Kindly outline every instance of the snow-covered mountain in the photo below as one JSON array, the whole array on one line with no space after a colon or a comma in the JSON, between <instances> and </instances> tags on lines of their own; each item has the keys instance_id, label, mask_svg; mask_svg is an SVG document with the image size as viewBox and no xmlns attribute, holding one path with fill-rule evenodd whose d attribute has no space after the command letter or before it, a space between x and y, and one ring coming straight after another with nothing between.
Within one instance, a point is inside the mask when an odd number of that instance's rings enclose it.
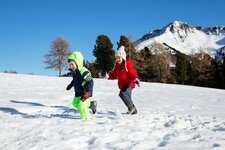
<instances>
[{"instance_id":1,"label":"snow-covered mountain","mask_svg":"<svg viewBox=\"0 0 225 150\"><path fill-rule=\"evenodd\" d=\"M197 52L201 49L207 53L211 55L209 56L215 57L215 56L219 57L225 54L224 52L225 44L225 26L221 26L211 27L204 28L199 26L195 26L195 27L183 22L177 21L174 22L169 24L162 29L153 30L146 34L141 38L134 42L135 45L137 50L141 50L145 47L150 47L153 42L164 43L164 44L177 50L188 55L193 54Z\"/></svg>"},{"instance_id":2,"label":"snow-covered mountain","mask_svg":"<svg viewBox=\"0 0 225 150\"><path fill-rule=\"evenodd\" d=\"M92 120L88 121L82 121L78 111L74 109L71 105L74 94L74 90L66 91L65 88L71 82L71 78L65 78L38 76L34 75L8 74L0 73L0 150L19 150L27 149L38 150L42 149L49 150L114 150L122 149L127 150L203 150L207 149L220 150L225 150L225 90L178 85L163 84L157 83L147 83L141 82L141 87L134 89L132 97L135 104L138 110L138 114L132 116L123 114L128 110L118 96L119 91L117 87L117 80L113 81L101 79L94 79L94 94L91 100L97 100L98 104L98 109Z\"/></svg>"}]
</instances>

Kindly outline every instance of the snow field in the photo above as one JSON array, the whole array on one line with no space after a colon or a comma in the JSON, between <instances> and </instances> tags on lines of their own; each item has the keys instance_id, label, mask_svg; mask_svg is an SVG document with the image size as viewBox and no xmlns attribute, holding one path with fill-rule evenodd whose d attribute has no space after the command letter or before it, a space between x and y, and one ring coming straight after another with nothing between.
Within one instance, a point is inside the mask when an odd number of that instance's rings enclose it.
<instances>
[{"instance_id":1,"label":"snow field","mask_svg":"<svg viewBox=\"0 0 225 150\"><path fill-rule=\"evenodd\" d=\"M40 76L18 75L6 74L0 73L0 99L1 103L0 108L0 149L63 149L67 150L74 149L125 149L129 150L144 149L169 150L180 149L184 150L197 149L225 149L225 102L224 98L225 94L224 90L188 86L141 82L141 87L133 89L133 100L138 110L138 114L132 116L124 114L127 110L125 106L118 96L119 90L117 87L117 81L111 81L100 79L94 79L95 84L93 100L97 100L98 104L97 114L93 115L91 121L83 121L80 119L79 112L71 106L72 99L74 94L73 90L69 91L64 90L70 82L71 78L44 77Z\"/></svg>"}]
</instances>

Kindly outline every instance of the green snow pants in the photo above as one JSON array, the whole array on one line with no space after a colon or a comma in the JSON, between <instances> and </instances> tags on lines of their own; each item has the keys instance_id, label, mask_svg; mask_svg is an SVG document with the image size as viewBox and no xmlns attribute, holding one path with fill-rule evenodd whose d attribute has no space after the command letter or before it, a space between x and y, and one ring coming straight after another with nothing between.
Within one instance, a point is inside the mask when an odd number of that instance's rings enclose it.
<instances>
[{"instance_id":1,"label":"green snow pants","mask_svg":"<svg viewBox=\"0 0 225 150\"><path fill-rule=\"evenodd\" d=\"M90 105L90 101L91 100L87 99L83 102L82 103L81 97L74 97L73 102L73 106L79 110L81 118L84 120L90 120L91 118L91 116L89 110Z\"/></svg>"}]
</instances>

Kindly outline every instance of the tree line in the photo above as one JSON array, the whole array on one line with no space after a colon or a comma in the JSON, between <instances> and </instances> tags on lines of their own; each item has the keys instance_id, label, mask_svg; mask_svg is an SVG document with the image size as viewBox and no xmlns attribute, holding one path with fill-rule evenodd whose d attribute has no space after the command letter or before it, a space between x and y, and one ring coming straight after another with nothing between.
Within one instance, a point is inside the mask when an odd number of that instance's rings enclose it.
<instances>
[{"instance_id":1,"label":"tree line","mask_svg":"<svg viewBox=\"0 0 225 150\"><path fill-rule=\"evenodd\" d=\"M191 85L207 87L220 88L225 89L225 59L221 62L222 61L217 61L213 58L212 58L201 49L199 49L199 52L192 55L186 55L170 47L164 43L152 43L150 47L146 47L138 52L136 51L134 46L130 39L123 35L122 35L117 43L117 48L123 45L128 57L132 60L134 67L137 71L139 75L141 81L167 83L176 84ZM93 77L98 78L104 76L104 74L109 73L114 68L115 64L115 50L113 49L113 45L109 37L105 35L99 35L97 38L92 52L96 59L92 62L85 61L85 65L91 72ZM51 45L51 49L48 54L45 55L45 63L49 65L45 68L47 69L53 68L59 70L59 76L63 76L62 71L66 66L67 55L71 53L70 44L64 38L60 37L54 40ZM173 51L171 54L171 50Z\"/></svg>"}]
</instances>

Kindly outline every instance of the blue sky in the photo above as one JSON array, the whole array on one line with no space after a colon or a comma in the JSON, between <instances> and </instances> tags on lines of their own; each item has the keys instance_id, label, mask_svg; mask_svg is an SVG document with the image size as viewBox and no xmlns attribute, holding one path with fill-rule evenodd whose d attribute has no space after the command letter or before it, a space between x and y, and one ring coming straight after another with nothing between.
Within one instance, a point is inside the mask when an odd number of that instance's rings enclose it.
<instances>
[{"instance_id":1,"label":"blue sky","mask_svg":"<svg viewBox=\"0 0 225 150\"><path fill-rule=\"evenodd\" d=\"M70 42L70 46L73 51L78 50L82 52L86 60L92 61L96 58L92 57L92 53L97 36L103 34L108 36L114 45L115 50L117 47L116 42L118 42L121 35L132 36L134 41L151 30L160 29L169 23L178 20L194 26L201 26L205 27L212 26L225 26L225 18L224 11L225 1L223 0L163 0L76 0L0 0L0 72L7 70L15 70L19 73L25 74L32 73L42 75L50 75L54 76L58 75L58 71L52 70L44 70L45 65L43 56L49 52L51 42L59 36L63 36L66 40Z\"/></svg>"}]
</instances>

